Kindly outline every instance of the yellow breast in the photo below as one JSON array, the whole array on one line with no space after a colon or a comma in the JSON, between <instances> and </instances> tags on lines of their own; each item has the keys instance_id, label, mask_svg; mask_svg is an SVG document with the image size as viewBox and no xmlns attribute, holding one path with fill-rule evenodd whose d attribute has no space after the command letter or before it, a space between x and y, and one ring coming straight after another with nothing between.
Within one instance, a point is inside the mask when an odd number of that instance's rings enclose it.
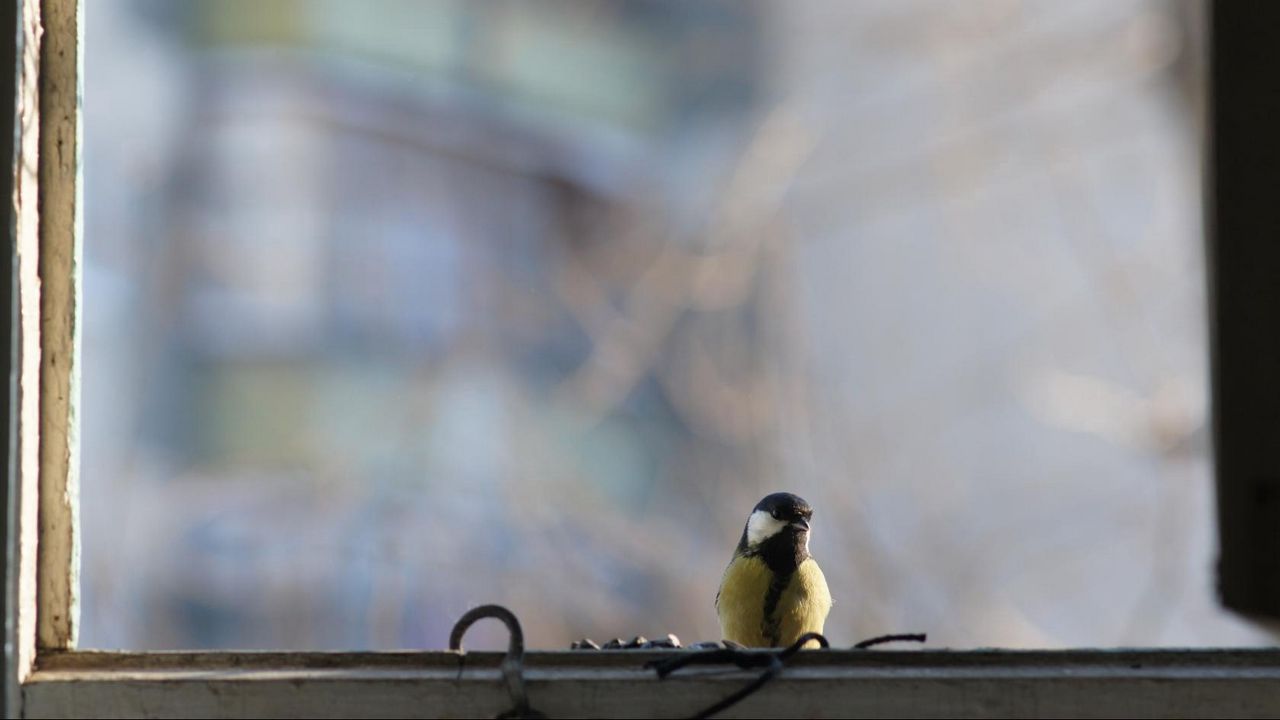
<instances>
[{"instance_id":1,"label":"yellow breast","mask_svg":"<svg viewBox=\"0 0 1280 720\"><path fill-rule=\"evenodd\" d=\"M775 645L767 634L768 628L776 625L779 630L777 646L788 646L806 632L822 632L832 601L823 573L812 558L806 559L792 575L769 618L765 618L765 604L773 574L759 557L736 557L725 570L716 604L723 638L750 647L769 647Z\"/></svg>"}]
</instances>

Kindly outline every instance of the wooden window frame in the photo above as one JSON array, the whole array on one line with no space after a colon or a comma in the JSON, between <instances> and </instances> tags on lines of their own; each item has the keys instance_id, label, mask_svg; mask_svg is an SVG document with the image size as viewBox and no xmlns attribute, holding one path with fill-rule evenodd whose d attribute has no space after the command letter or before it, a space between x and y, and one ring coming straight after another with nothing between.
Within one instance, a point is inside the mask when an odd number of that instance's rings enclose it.
<instances>
[{"instance_id":1,"label":"wooden window frame","mask_svg":"<svg viewBox=\"0 0 1280 720\"><path fill-rule=\"evenodd\" d=\"M9 512L5 515L6 635L4 701L6 717L214 716L219 717L340 717L493 716L513 706L504 686L501 653L432 651L413 653L174 652L146 653L76 651L78 573L77 456L81 223L80 155L83 9L80 0L12 0L0 15L16 29L5 56L17 64L10 268L11 381L7 389ZM729 715L1014 717L1019 716L1251 716L1280 714L1280 650L1131 649L1039 651L827 651L800 654L774 682L729 711ZM742 687L756 672L715 668L692 669L660 682L644 663L669 654L655 651L529 652L522 670L532 708L551 716L687 716Z\"/></svg>"}]
</instances>

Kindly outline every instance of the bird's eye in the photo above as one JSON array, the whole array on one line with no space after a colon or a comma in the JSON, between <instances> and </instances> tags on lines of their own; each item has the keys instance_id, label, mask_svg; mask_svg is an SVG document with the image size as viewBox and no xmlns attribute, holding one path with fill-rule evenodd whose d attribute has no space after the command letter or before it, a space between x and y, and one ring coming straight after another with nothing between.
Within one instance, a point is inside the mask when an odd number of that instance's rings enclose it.
<instances>
[{"instance_id":1,"label":"bird's eye","mask_svg":"<svg viewBox=\"0 0 1280 720\"><path fill-rule=\"evenodd\" d=\"M771 510L771 514L774 519L780 519L780 511L776 510Z\"/></svg>"}]
</instances>

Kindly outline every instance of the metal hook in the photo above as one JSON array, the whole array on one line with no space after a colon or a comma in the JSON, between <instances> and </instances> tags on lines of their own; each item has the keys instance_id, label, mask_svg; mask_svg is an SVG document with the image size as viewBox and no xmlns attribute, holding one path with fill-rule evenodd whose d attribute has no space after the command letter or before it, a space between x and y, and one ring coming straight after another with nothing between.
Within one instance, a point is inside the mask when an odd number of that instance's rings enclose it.
<instances>
[{"instance_id":1,"label":"metal hook","mask_svg":"<svg viewBox=\"0 0 1280 720\"><path fill-rule=\"evenodd\" d=\"M543 715L529 706L522 670L524 647L523 631L514 613L502 606L490 604L476 607L464 614L455 624L450 635L449 648L454 651L465 652L462 647L462 638L471 625L481 619L492 618L500 620L508 629L510 638L507 652L502 661L501 668L507 689L513 703L512 709L497 716L501 718L543 718Z\"/></svg>"}]
</instances>

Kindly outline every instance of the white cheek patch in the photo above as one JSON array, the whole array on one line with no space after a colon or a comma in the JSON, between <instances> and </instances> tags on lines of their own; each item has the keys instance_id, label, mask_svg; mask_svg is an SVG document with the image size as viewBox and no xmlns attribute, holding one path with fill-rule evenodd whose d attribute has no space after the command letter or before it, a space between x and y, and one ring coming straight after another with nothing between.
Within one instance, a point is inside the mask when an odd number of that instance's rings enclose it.
<instances>
[{"instance_id":1,"label":"white cheek patch","mask_svg":"<svg viewBox=\"0 0 1280 720\"><path fill-rule=\"evenodd\" d=\"M786 526L786 522L773 518L771 514L765 511L757 510L750 515L747 526L747 537L749 545L756 545L760 543L779 532Z\"/></svg>"}]
</instances>

